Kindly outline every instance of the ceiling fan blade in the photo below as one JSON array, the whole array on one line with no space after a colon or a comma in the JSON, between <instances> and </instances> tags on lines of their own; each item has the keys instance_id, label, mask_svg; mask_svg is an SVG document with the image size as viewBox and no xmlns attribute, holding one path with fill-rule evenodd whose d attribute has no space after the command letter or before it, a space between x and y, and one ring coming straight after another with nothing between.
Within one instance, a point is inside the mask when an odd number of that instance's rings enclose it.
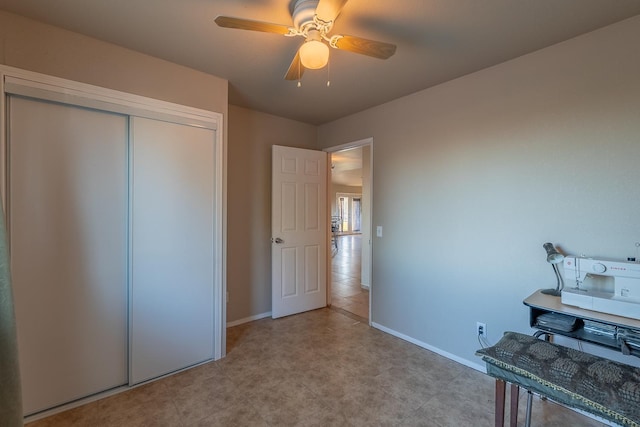
<instances>
[{"instance_id":1,"label":"ceiling fan blade","mask_svg":"<svg viewBox=\"0 0 640 427\"><path fill-rule=\"evenodd\" d=\"M285 80L299 80L302 76L304 74L305 68L301 63L299 55L299 52L297 52L285 76Z\"/></svg>"},{"instance_id":2,"label":"ceiling fan blade","mask_svg":"<svg viewBox=\"0 0 640 427\"><path fill-rule=\"evenodd\" d=\"M387 59L395 53L396 49L396 45L377 41L370 40L358 37L344 35L342 36L333 36L338 40L333 44L339 49L344 50L377 58L382 59Z\"/></svg>"},{"instance_id":3,"label":"ceiling fan blade","mask_svg":"<svg viewBox=\"0 0 640 427\"><path fill-rule=\"evenodd\" d=\"M219 16L215 18L216 24L221 27L256 31L286 35L290 33L290 27L283 25L264 22L231 17L223 16Z\"/></svg>"},{"instance_id":4,"label":"ceiling fan blade","mask_svg":"<svg viewBox=\"0 0 640 427\"><path fill-rule=\"evenodd\" d=\"M325 22L334 21L340 13L342 9L348 0L319 0L318 5L316 9L316 14L318 18Z\"/></svg>"}]
</instances>

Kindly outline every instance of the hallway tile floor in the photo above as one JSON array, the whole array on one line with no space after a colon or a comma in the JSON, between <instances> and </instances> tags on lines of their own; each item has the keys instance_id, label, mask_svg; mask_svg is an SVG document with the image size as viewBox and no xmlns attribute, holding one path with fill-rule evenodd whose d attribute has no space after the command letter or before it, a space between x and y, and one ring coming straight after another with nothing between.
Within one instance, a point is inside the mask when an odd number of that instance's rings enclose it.
<instances>
[{"instance_id":1,"label":"hallway tile floor","mask_svg":"<svg viewBox=\"0 0 640 427\"><path fill-rule=\"evenodd\" d=\"M334 249L332 257L332 266L331 301L332 307L341 309L360 317L366 321L369 319L369 291L361 288L361 261L362 235L342 235L337 237L338 247L337 251Z\"/></svg>"}]
</instances>

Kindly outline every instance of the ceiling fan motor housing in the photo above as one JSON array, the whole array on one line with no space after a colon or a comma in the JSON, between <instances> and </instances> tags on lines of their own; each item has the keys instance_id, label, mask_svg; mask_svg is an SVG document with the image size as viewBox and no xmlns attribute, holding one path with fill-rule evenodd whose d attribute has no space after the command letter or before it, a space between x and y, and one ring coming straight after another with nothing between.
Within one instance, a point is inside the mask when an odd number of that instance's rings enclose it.
<instances>
[{"instance_id":1,"label":"ceiling fan motor housing","mask_svg":"<svg viewBox=\"0 0 640 427\"><path fill-rule=\"evenodd\" d=\"M300 30L304 27L309 25L309 23L313 23L316 10L318 4L318 0L297 0L294 6L294 9L292 14L294 27L298 30Z\"/></svg>"}]
</instances>

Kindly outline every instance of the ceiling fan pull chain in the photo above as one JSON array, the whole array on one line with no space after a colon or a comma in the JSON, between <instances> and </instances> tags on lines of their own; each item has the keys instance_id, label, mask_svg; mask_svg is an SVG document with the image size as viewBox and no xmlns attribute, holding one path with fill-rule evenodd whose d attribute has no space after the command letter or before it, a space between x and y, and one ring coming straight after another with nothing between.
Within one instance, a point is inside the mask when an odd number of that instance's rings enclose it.
<instances>
[{"instance_id":1,"label":"ceiling fan pull chain","mask_svg":"<svg viewBox=\"0 0 640 427\"><path fill-rule=\"evenodd\" d=\"M331 61L330 60L330 56L329 56L327 64L327 87L330 87L330 65Z\"/></svg>"}]
</instances>

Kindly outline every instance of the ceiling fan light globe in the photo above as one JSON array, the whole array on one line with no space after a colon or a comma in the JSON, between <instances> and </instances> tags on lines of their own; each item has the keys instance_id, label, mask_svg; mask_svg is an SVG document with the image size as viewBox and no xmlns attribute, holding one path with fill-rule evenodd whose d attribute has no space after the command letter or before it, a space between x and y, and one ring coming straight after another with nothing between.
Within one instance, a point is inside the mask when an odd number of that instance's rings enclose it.
<instances>
[{"instance_id":1,"label":"ceiling fan light globe","mask_svg":"<svg viewBox=\"0 0 640 427\"><path fill-rule=\"evenodd\" d=\"M316 40L308 40L299 49L300 60L303 66L308 69L321 69L327 65L329 57L329 47L323 42Z\"/></svg>"}]
</instances>

